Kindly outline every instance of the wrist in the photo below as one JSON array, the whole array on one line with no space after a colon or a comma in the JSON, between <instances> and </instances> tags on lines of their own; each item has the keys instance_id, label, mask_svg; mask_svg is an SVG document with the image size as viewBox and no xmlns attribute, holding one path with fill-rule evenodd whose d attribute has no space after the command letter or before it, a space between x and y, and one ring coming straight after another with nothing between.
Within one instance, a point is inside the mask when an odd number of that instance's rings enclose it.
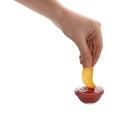
<instances>
[{"instance_id":1,"label":"wrist","mask_svg":"<svg viewBox=\"0 0 120 115\"><path fill-rule=\"evenodd\" d=\"M51 19L55 25L59 28L61 28L62 23L64 23L67 12L68 12L67 9L62 6L58 8L60 10L55 11L53 18Z\"/></svg>"}]
</instances>

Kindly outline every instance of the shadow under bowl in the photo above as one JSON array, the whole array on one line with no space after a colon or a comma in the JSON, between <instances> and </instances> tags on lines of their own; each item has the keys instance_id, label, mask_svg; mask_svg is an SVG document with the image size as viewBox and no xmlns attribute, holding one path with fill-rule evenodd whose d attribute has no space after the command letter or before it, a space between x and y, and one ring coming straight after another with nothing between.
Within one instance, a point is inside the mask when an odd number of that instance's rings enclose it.
<instances>
[{"instance_id":1,"label":"shadow under bowl","mask_svg":"<svg viewBox=\"0 0 120 115\"><path fill-rule=\"evenodd\" d=\"M94 103L98 101L101 97L104 92L104 89L102 87L98 86L97 86L94 88L89 88L85 86L75 89L75 93L78 98L84 103Z\"/></svg>"}]
</instances>

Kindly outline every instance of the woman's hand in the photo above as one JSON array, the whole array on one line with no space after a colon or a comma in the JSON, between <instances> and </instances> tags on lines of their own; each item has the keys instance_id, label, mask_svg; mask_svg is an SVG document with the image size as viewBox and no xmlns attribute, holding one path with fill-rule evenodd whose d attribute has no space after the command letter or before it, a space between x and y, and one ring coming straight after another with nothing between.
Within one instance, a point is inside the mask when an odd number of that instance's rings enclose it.
<instances>
[{"instance_id":1,"label":"woman's hand","mask_svg":"<svg viewBox=\"0 0 120 115\"><path fill-rule=\"evenodd\" d=\"M67 37L69 37L77 46L80 52L80 63L85 67L90 66L94 66L98 60L101 53L102 47L103 47L102 42L101 26L100 23L94 20L93 20L81 15L67 9L61 21L61 22L58 23L59 27Z\"/></svg>"},{"instance_id":2,"label":"woman's hand","mask_svg":"<svg viewBox=\"0 0 120 115\"><path fill-rule=\"evenodd\" d=\"M100 23L94 20L93 20L81 15L69 10L62 5L56 0L15 0L17 1L31 9L48 18L52 21L62 30L64 34L70 38L71 40L75 42L80 51L80 60L81 64L85 67L90 66L94 66L99 58L102 48L102 39Z\"/></svg>"}]
</instances>

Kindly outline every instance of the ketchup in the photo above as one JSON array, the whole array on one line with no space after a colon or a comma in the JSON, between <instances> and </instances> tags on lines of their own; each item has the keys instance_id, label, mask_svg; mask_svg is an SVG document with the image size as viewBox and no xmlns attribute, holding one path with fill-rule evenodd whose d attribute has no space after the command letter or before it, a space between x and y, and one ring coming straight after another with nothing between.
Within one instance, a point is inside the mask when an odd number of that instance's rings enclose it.
<instances>
[{"instance_id":1,"label":"ketchup","mask_svg":"<svg viewBox=\"0 0 120 115\"><path fill-rule=\"evenodd\" d=\"M89 88L85 86L79 88L78 87L75 91L76 96L84 103L93 103L97 102L100 98L101 96L104 92L103 88L99 86L97 86L94 88Z\"/></svg>"}]
</instances>

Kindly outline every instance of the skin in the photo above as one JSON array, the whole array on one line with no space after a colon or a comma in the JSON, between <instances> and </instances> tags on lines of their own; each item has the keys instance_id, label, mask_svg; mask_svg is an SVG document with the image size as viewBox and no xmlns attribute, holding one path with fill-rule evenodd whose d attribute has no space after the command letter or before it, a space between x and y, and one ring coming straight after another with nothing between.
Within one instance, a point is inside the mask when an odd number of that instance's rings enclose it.
<instances>
[{"instance_id":1,"label":"skin","mask_svg":"<svg viewBox=\"0 0 120 115\"><path fill-rule=\"evenodd\" d=\"M66 8L62 5L56 0L14 0L24 5L32 10L46 17L52 21L57 27L61 29L62 32L76 44L80 52L80 62L83 66L84 67L94 66L97 62L100 56L102 49L103 45L102 43L101 24L97 21L89 18L77 13Z\"/></svg>"}]
</instances>

